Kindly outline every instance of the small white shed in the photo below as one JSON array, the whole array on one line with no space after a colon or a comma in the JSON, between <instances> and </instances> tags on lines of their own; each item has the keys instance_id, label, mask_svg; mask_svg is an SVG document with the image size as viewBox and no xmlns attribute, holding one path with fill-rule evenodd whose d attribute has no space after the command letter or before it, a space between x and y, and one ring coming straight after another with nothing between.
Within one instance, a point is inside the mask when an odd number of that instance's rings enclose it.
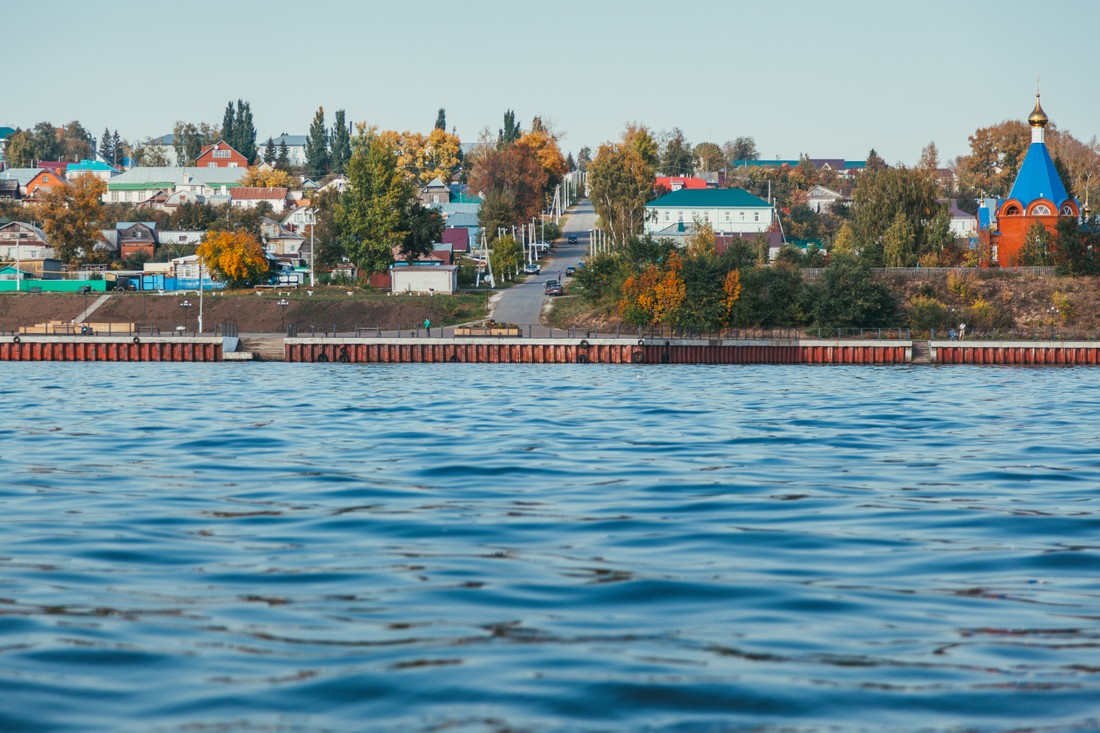
<instances>
[{"instance_id":1,"label":"small white shed","mask_svg":"<svg viewBox=\"0 0 1100 733\"><path fill-rule=\"evenodd\" d=\"M392 292L396 294L402 293L451 294L457 291L457 273L458 267L454 265L395 265L390 268Z\"/></svg>"}]
</instances>

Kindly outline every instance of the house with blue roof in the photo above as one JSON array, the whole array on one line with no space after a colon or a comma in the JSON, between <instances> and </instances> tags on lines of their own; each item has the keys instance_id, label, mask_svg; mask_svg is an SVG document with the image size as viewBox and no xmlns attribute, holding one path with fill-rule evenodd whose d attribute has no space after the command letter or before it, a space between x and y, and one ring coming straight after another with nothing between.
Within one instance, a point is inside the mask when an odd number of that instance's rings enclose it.
<instances>
[{"instance_id":1,"label":"house with blue roof","mask_svg":"<svg viewBox=\"0 0 1100 733\"><path fill-rule=\"evenodd\" d=\"M760 233L768 231L772 227L774 219L774 209L768 202L742 189L690 189L684 188L665 195L645 205L644 233L657 237L679 237L691 234L696 222L709 224L717 234L736 233Z\"/></svg>"},{"instance_id":2,"label":"house with blue roof","mask_svg":"<svg viewBox=\"0 0 1100 733\"><path fill-rule=\"evenodd\" d=\"M1045 129L1049 120L1042 108L1037 92L1035 107L1028 119L1031 130L1031 142L1008 197L998 203L995 221L990 222L991 230L988 234L993 252L993 260L1002 266L1016 266L1029 229L1037 223L1053 234L1060 217L1080 217L1080 205L1070 197L1059 175L1045 143Z\"/></svg>"},{"instance_id":3,"label":"house with blue roof","mask_svg":"<svg viewBox=\"0 0 1100 733\"><path fill-rule=\"evenodd\" d=\"M71 181L81 175L88 174L92 175L102 180L107 181L114 176L121 174L120 170L103 161L85 159L78 163L70 164L66 171L66 178Z\"/></svg>"}]
</instances>

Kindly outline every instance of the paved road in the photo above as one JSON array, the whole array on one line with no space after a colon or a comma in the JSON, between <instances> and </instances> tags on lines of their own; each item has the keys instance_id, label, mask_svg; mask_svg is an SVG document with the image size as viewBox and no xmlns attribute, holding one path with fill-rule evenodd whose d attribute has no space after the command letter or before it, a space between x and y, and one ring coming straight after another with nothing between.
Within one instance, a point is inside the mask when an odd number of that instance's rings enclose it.
<instances>
[{"instance_id":1,"label":"paved road","mask_svg":"<svg viewBox=\"0 0 1100 733\"><path fill-rule=\"evenodd\" d=\"M557 279L560 272L563 283L567 280L563 270L569 265L574 265L586 255L588 248L589 232L595 225L596 216L590 201L583 200L569 210L569 215L564 227L561 243L557 244L551 252L541 260L542 270L540 275L527 277L525 281L503 292L494 309L492 317L499 322L526 326L539 324L542 310L547 298L544 293L546 280ZM577 234L577 244L567 244L568 234Z\"/></svg>"}]
</instances>

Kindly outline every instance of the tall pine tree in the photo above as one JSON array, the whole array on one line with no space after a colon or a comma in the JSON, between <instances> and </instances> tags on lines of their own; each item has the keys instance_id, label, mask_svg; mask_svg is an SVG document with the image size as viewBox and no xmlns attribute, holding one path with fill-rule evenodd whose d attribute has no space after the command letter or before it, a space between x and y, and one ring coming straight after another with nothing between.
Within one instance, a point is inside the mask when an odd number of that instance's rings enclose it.
<instances>
[{"instance_id":1,"label":"tall pine tree","mask_svg":"<svg viewBox=\"0 0 1100 733\"><path fill-rule=\"evenodd\" d=\"M504 114L504 127L498 132L498 148L506 147L517 141L521 135L520 125L515 122L515 114L513 110L507 110Z\"/></svg>"},{"instance_id":2,"label":"tall pine tree","mask_svg":"<svg viewBox=\"0 0 1100 733\"><path fill-rule=\"evenodd\" d=\"M247 159L250 165L254 164L257 157L256 132L250 107L250 103L238 99L236 117L233 124L234 140L230 144Z\"/></svg>"},{"instance_id":3,"label":"tall pine tree","mask_svg":"<svg viewBox=\"0 0 1100 733\"><path fill-rule=\"evenodd\" d=\"M307 174L312 178L319 178L329 172L330 166L330 161L328 145L328 131L325 125L323 106L318 108L308 133L305 148Z\"/></svg>"},{"instance_id":4,"label":"tall pine tree","mask_svg":"<svg viewBox=\"0 0 1100 733\"><path fill-rule=\"evenodd\" d=\"M265 147L263 157L263 161L269 165L275 166L274 165L277 159L277 153L273 138L269 136L268 140Z\"/></svg>"},{"instance_id":5,"label":"tall pine tree","mask_svg":"<svg viewBox=\"0 0 1100 733\"><path fill-rule=\"evenodd\" d=\"M346 123L344 110L337 110L331 136L331 171L338 173L344 173L351 155L350 132Z\"/></svg>"},{"instance_id":6,"label":"tall pine tree","mask_svg":"<svg viewBox=\"0 0 1100 733\"><path fill-rule=\"evenodd\" d=\"M235 140L236 140L235 125L236 117L233 102L229 101L223 115L223 121L221 129L221 139L236 149Z\"/></svg>"},{"instance_id":7,"label":"tall pine tree","mask_svg":"<svg viewBox=\"0 0 1100 733\"><path fill-rule=\"evenodd\" d=\"M113 163L115 156L113 145L113 138L109 129L106 127L99 141L99 157L105 161Z\"/></svg>"},{"instance_id":8,"label":"tall pine tree","mask_svg":"<svg viewBox=\"0 0 1100 733\"><path fill-rule=\"evenodd\" d=\"M289 167L289 153L285 138L285 132L281 137L275 164L277 168L286 171Z\"/></svg>"},{"instance_id":9,"label":"tall pine tree","mask_svg":"<svg viewBox=\"0 0 1100 733\"><path fill-rule=\"evenodd\" d=\"M113 134L112 141L112 149L113 153L112 158L112 165L117 165L124 154L124 152L121 139L116 128Z\"/></svg>"},{"instance_id":10,"label":"tall pine tree","mask_svg":"<svg viewBox=\"0 0 1100 733\"><path fill-rule=\"evenodd\" d=\"M435 124L435 129L446 130L446 117L445 108L440 107L438 111L437 118Z\"/></svg>"}]
</instances>

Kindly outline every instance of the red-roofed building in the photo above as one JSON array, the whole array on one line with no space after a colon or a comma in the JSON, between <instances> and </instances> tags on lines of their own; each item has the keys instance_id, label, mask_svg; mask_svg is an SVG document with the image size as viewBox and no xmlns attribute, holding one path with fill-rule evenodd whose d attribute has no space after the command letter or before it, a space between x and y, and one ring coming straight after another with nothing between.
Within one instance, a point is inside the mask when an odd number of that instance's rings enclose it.
<instances>
[{"instance_id":1,"label":"red-roofed building","mask_svg":"<svg viewBox=\"0 0 1100 733\"><path fill-rule=\"evenodd\" d=\"M231 206L245 208L256 208L262 201L270 204L273 213L281 213L287 207L288 191L287 187L268 188L239 186L229 190Z\"/></svg>"},{"instance_id":2,"label":"red-roofed building","mask_svg":"<svg viewBox=\"0 0 1100 733\"><path fill-rule=\"evenodd\" d=\"M195 167L245 168L249 167L247 159L240 153L223 141L204 147L195 161Z\"/></svg>"},{"instance_id":3,"label":"red-roofed building","mask_svg":"<svg viewBox=\"0 0 1100 733\"><path fill-rule=\"evenodd\" d=\"M39 161L37 165L38 168L53 171L63 177L66 175L67 169L70 163L62 161Z\"/></svg>"},{"instance_id":4,"label":"red-roofed building","mask_svg":"<svg viewBox=\"0 0 1100 733\"><path fill-rule=\"evenodd\" d=\"M49 168L43 168L27 183L24 193L24 198L34 200L37 196L37 192L41 190L47 190L58 187L70 185L64 176L64 172L59 173L53 169Z\"/></svg>"},{"instance_id":5,"label":"red-roofed building","mask_svg":"<svg viewBox=\"0 0 1100 733\"><path fill-rule=\"evenodd\" d=\"M667 192L674 192L683 189L703 189L707 188L707 183L703 178L678 176L663 176L656 178L655 188L663 189Z\"/></svg>"},{"instance_id":6,"label":"red-roofed building","mask_svg":"<svg viewBox=\"0 0 1100 733\"><path fill-rule=\"evenodd\" d=\"M469 251L469 240L470 236L468 228L448 228L443 230L441 240L445 244L451 245L452 252L465 252Z\"/></svg>"}]
</instances>

